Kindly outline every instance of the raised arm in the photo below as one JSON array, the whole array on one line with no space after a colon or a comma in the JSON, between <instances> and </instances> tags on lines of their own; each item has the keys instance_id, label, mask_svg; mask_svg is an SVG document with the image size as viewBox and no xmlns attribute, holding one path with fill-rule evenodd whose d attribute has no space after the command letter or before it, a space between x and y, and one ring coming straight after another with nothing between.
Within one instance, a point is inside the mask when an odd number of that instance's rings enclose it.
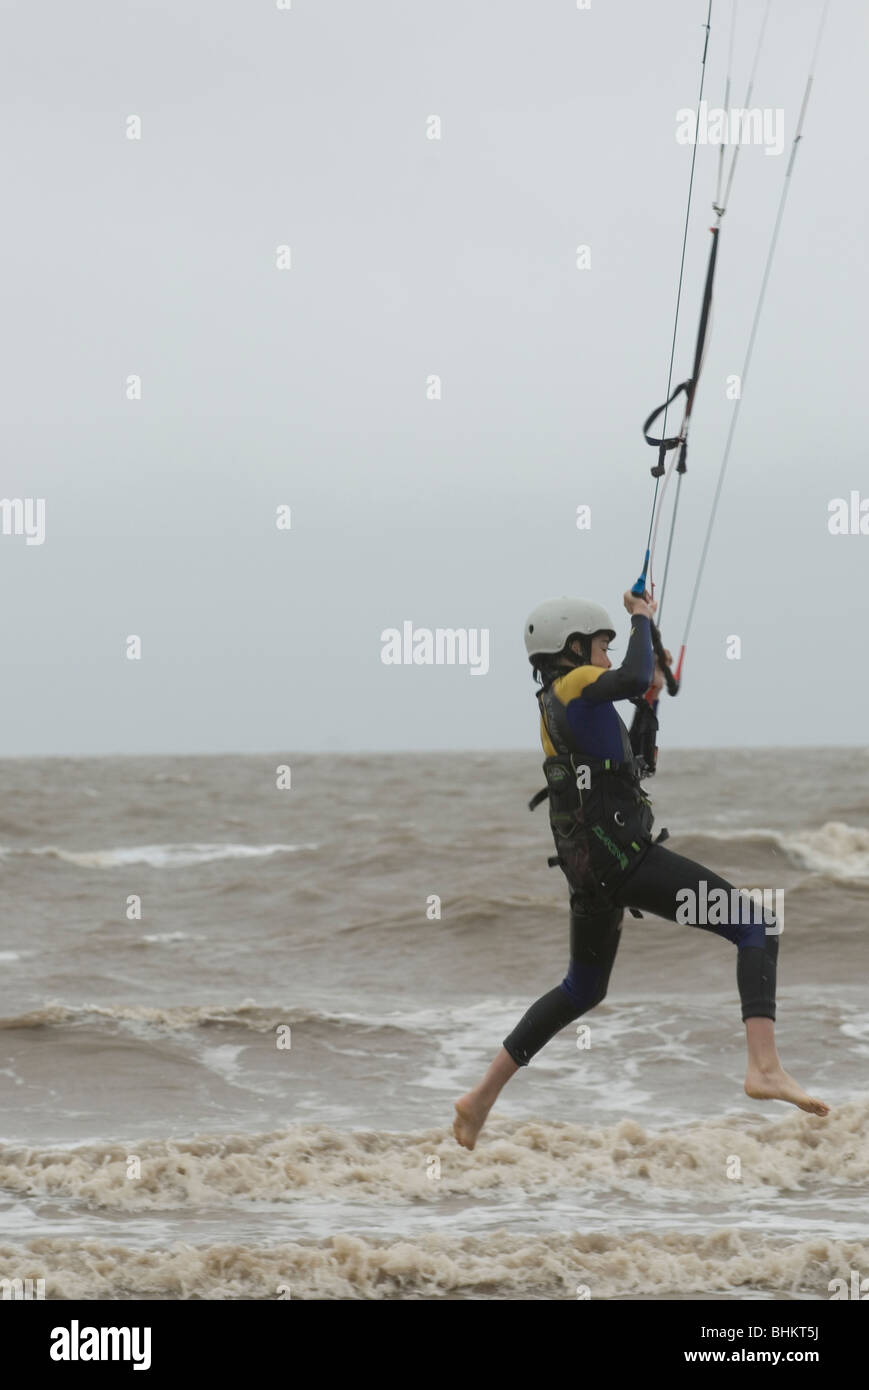
<instances>
[{"instance_id":1,"label":"raised arm","mask_svg":"<svg viewBox=\"0 0 869 1390\"><path fill-rule=\"evenodd\" d=\"M651 637L651 615L634 611L631 620L631 629L624 661L620 667L602 672L584 688L581 699L589 703L598 703L633 698L643 695L652 683L655 666L655 660Z\"/></svg>"}]
</instances>

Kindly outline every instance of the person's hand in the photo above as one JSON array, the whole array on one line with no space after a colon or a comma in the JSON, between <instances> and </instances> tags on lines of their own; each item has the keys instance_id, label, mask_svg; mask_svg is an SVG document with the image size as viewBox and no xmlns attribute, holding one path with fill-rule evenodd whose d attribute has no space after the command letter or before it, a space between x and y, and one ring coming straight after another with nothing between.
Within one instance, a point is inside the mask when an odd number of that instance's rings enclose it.
<instances>
[{"instance_id":1,"label":"person's hand","mask_svg":"<svg viewBox=\"0 0 869 1390\"><path fill-rule=\"evenodd\" d=\"M657 602L651 598L647 591L641 598L628 589L623 597L625 607L630 615L639 614L652 619L657 608Z\"/></svg>"}]
</instances>

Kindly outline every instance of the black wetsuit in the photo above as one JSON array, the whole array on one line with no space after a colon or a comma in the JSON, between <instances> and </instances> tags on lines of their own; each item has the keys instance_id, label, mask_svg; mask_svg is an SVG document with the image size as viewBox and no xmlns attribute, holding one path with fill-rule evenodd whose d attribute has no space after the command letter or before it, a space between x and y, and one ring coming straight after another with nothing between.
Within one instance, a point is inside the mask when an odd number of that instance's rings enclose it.
<instances>
[{"instance_id":1,"label":"black wetsuit","mask_svg":"<svg viewBox=\"0 0 869 1390\"><path fill-rule=\"evenodd\" d=\"M541 702L541 738L551 764L564 741L573 747L574 765L586 758L595 769L596 787L605 786L578 835L564 814L552 824L560 861L570 888L570 964L562 983L536 1000L502 1044L519 1066L526 1064L558 1032L604 999L620 939L624 908L643 909L675 923L686 899L676 895L689 888L698 896L724 889L727 904L734 904L735 886L712 871L651 841L651 812L636 838L630 840L630 821L620 843L612 844L610 834L590 833L602 805L626 805L623 779L616 794L606 779L620 776L600 769L616 762L619 746L629 757L643 723L636 719L629 735L611 702L643 695L651 682L654 660L648 619L634 614L627 655L621 668L609 671L590 667L575 668L558 679ZM778 953L778 926L771 914L747 914L742 906L736 912L726 911L718 924L696 924L737 946L737 981L743 1017L775 1018L776 969ZM559 732L546 722L547 707L552 721L557 713ZM614 858L623 845L630 860ZM548 772L551 802L553 782Z\"/></svg>"}]
</instances>

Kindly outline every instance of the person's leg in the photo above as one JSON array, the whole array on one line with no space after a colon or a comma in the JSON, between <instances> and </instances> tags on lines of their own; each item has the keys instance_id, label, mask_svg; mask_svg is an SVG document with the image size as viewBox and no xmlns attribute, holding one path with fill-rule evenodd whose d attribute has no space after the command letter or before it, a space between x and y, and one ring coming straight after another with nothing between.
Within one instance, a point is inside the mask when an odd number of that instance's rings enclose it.
<instances>
[{"instance_id":1,"label":"person's leg","mask_svg":"<svg viewBox=\"0 0 869 1390\"><path fill-rule=\"evenodd\" d=\"M571 899L570 924L570 958L568 972L559 986L535 1001L502 1045L518 1066L524 1066L565 1026L600 1003L606 995L611 971L620 941L623 912L621 907L590 913L582 911L577 897Z\"/></svg>"},{"instance_id":2,"label":"person's leg","mask_svg":"<svg viewBox=\"0 0 869 1390\"><path fill-rule=\"evenodd\" d=\"M493 1105L504 1085L518 1069L518 1065L502 1045L479 1084L455 1103L456 1117L453 1124L453 1132L458 1143L470 1150L474 1148L479 1133Z\"/></svg>"},{"instance_id":3,"label":"person's leg","mask_svg":"<svg viewBox=\"0 0 869 1390\"><path fill-rule=\"evenodd\" d=\"M561 984L535 1001L507 1038L480 1083L456 1103L455 1137L460 1144L472 1150L488 1114L503 1087L521 1066L525 1066L558 1031L595 1006L605 997L612 967L619 944L623 913L621 909L587 915L577 910L579 902L572 897L570 919L570 962L568 972Z\"/></svg>"},{"instance_id":4,"label":"person's leg","mask_svg":"<svg viewBox=\"0 0 869 1390\"><path fill-rule=\"evenodd\" d=\"M727 910L721 924L691 923L731 941L737 946L737 983L745 1025L748 1057L745 1092L754 1098L786 1100L809 1112L825 1116L830 1108L822 1101L807 1094L783 1069L775 1045L776 979L779 940L773 916L745 922L746 912ZM676 895L688 889L693 893L695 903L719 890L725 890L727 905L731 905L734 886L713 871L654 843L634 870L613 894L619 904L649 911L675 923L684 904Z\"/></svg>"}]
</instances>

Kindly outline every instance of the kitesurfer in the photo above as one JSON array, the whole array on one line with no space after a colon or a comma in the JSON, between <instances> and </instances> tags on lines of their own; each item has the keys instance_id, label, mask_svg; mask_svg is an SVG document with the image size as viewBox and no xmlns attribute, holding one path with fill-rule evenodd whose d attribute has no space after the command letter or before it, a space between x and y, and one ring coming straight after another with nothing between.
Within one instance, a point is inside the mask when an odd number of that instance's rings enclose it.
<instances>
[{"instance_id":1,"label":"kitesurfer","mask_svg":"<svg viewBox=\"0 0 869 1390\"><path fill-rule=\"evenodd\" d=\"M608 614L598 604L567 598L546 601L531 614L525 626L526 649L540 687L537 693L547 786L532 803L548 798L558 862L570 887L570 964L563 982L534 1002L506 1039L480 1083L457 1102L454 1133L458 1143L471 1150L501 1089L557 1032L604 1000L620 938L624 907L641 916L640 908L676 923L680 889L699 894L724 889L727 903L734 903L734 887L714 871L669 850L652 837L653 812L640 780L654 771L657 698L665 677L653 650L651 624L657 603L627 590L623 601L632 621L625 661L614 670L606 650L616 634ZM756 1099L783 1099L812 1114L827 1115L829 1106L808 1094L784 1071L777 1053L774 1034L776 974L779 936L775 919L766 911L746 924L743 913L730 910L724 922L695 924L731 941L737 948L737 980L748 1051L745 1093ZM629 732L618 714L614 701L633 699L636 712Z\"/></svg>"}]
</instances>

